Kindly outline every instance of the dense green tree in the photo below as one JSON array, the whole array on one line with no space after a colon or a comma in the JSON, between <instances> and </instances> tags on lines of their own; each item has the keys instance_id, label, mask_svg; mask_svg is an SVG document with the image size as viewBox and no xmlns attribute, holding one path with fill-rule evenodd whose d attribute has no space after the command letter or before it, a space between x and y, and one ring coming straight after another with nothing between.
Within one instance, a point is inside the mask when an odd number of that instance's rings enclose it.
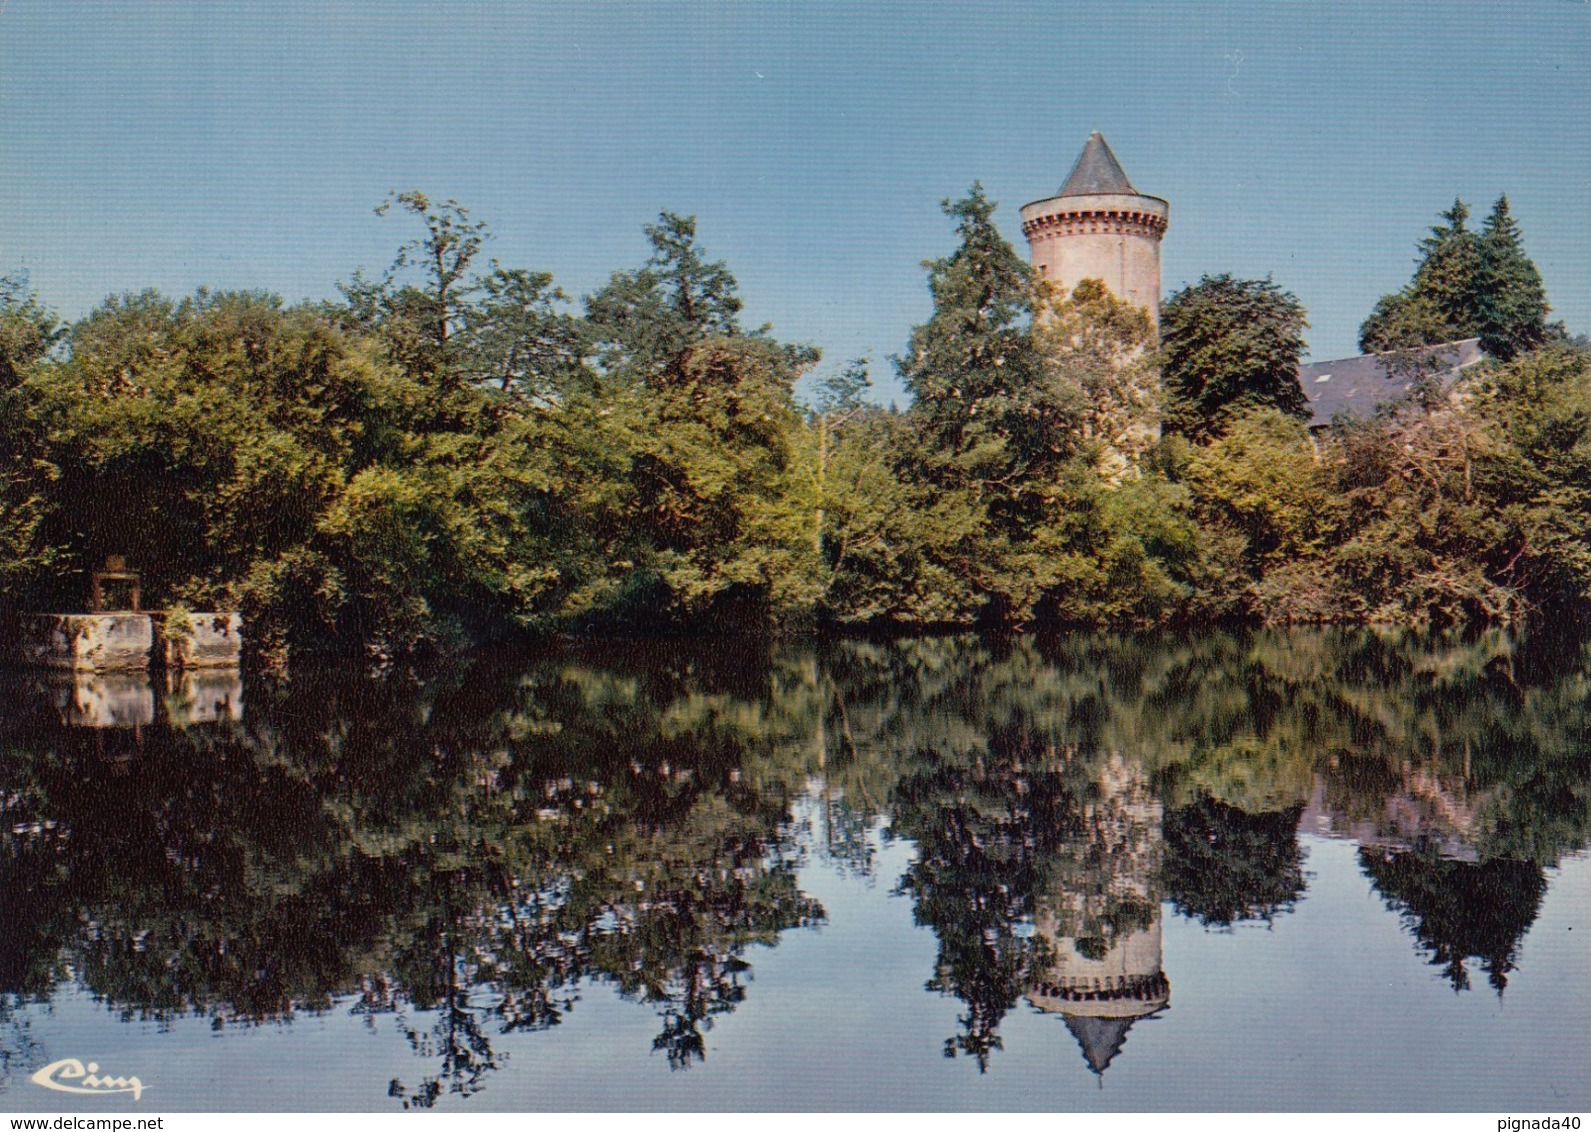
<instances>
[{"instance_id":1,"label":"dense green tree","mask_svg":"<svg viewBox=\"0 0 1591 1132\"><path fill-rule=\"evenodd\" d=\"M903 414L874 410L862 413L837 434L824 478L824 589L820 610L827 619L844 624L962 624L976 616L982 602L958 549L972 544L984 520L983 512L966 492L944 492L931 482L911 475L909 456L921 442L916 423Z\"/></svg>"},{"instance_id":2,"label":"dense green tree","mask_svg":"<svg viewBox=\"0 0 1591 1132\"><path fill-rule=\"evenodd\" d=\"M1479 267L1477 273L1476 327L1484 351L1504 361L1543 343L1547 337L1546 316L1549 310L1539 270L1524 252L1521 229L1510 213L1506 195L1499 198L1485 222L1479 240Z\"/></svg>"},{"instance_id":3,"label":"dense green tree","mask_svg":"<svg viewBox=\"0 0 1591 1132\"><path fill-rule=\"evenodd\" d=\"M394 193L375 210L380 216L395 208L420 220L425 233L404 243L380 281L369 281L359 274L342 288L351 314L361 327L379 331L393 357L413 376L443 395L456 391L465 376L451 343L463 320L471 267L490 235L486 223L473 220L467 209L456 201L434 202L421 191Z\"/></svg>"},{"instance_id":4,"label":"dense green tree","mask_svg":"<svg viewBox=\"0 0 1591 1132\"><path fill-rule=\"evenodd\" d=\"M644 228L653 251L645 266L633 271L615 273L606 286L586 299L587 316L598 345L600 359L608 373L655 385L681 373L686 353L695 344L711 337L735 337L742 333L738 317L743 305L735 278L724 262L707 260L697 245L697 218L664 211L656 223Z\"/></svg>"},{"instance_id":5,"label":"dense green tree","mask_svg":"<svg viewBox=\"0 0 1591 1132\"><path fill-rule=\"evenodd\" d=\"M702 340L673 361L669 381L656 390L626 394L637 406L625 443L631 455L631 516L636 556L620 616L673 623L704 618L723 627L799 618L811 608L818 591L819 556L812 534L817 505L810 462L792 389L801 373L793 351L764 337L737 336Z\"/></svg>"},{"instance_id":6,"label":"dense green tree","mask_svg":"<svg viewBox=\"0 0 1591 1132\"><path fill-rule=\"evenodd\" d=\"M1431 620L1442 622L1516 618L1524 612L1523 594L1495 569L1505 535L1497 510L1475 487L1477 460L1493 443L1484 425L1457 408L1365 424L1344 434L1337 480L1346 506L1343 541L1333 548L1332 564L1357 615L1380 621Z\"/></svg>"},{"instance_id":7,"label":"dense green tree","mask_svg":"<svg viewBox=\"0 0 1591 1132\"><path fill-rule=\"evenodd\" d=\"M846 525L824 606L837 620L890 619L918 623L983 621L1018 626L1049 619L1088 622L1121 618L1141 623L1220 614L1233 606L1231 538L1199 530L1185 486L1167 482L1148 461L1158 412L1148 317L1090 280L1065 297L1043 288L1035 295L1029 271L993 225L994 206L977 186L966 199L944 205L957 222L959 245L950 256L928 263L934 314L912 334L912 352L897 363L917 399L904 420L869 419L838 457L849 497L830 509Z\"/></svg>"},{"instance_id":8,"label":"dense green tree","mask_svg":"<svg viewBox=\"0 0 1591 1132\"><path fill-rule=\"evenodd\" d=\"M66 603L81 599L82 571L108 553L125 554L145 575L151 602L178 601L246 610L254 645L357 648L368 642L392 653L465 629L530 619L549 610L564 580L550 569L540 538L574 491L558 459L573 448L556 440L577 418L535 418L484 431L437 428L431 385L387 364L383 342L338 327L321 309L287 308L268 296L203 294L179 303L150 293L112 301L73 328L70 359L42 370L30 382L36 420L47 431L59 497L76 501L44 518L45 542L71 548L71 558L35 596ZM453 394L455 408L484 395L461 389Z\"/></svg>"},{"instance_id":9,"label":"dense green tree","mask_svg":"<svg viewBox=\"0 0 1591 1132\"><path fill-rule=\"evenodd\" d=\"M1587 536L1587 517L1591 515L1591 354L1560 346L1521 355L1506 365L1490 368L1479 383L1472 412L1488 423L1492 440L1478 461L1473 475L1478 488L1497 511L1502 537L1489 561L1495 576L1520 589L1537 606L1560 613L1581 607L1591 596L1591 542Z\"/></svg>"},{"instance_id":10,"label":"dense green tree","mask_svg":"<svg viewBox=\"0 0 1591 1132\"><path fill-rule=\"evenodd\" d=\"M1504 196L1499 198L1479 234L1468 228L1469 208L1458 199L1419 244L1420 257L1412 280L1403 290L1383 296L1360 328L1360 347L1367 352L1403 350L1479 336L1485 352L1503 360L1547 341L1547 301L1538 270L1523 250L1522 234Z\"/></svg>"},{"instance_id":11,"label":"dense green tree","mask_svg":"<svg viewBox=\"0 0 1591 1132\"><path fill-rule=\"evenodd\" d=\"M22 278L0 277L0 610L6 610L50 573L65 548L44 538L43 527L47 515L61 500L52 485L59 470L48 460L33 417L34 394L24 382L67 332L53 313L43 307Z\"/></svg>"},{"instance_id":12,"label":"dense green tree","mask_svg":"<svg viewBox=\"0 0 1591 1132\"><path fill-rule=\"evenodd\" d=\"M1298 365L1305 343L1301 332L1308 326L1305 310L1295 296L1270 280L1243 280L1225 274L1205 277L1174 295L1163 304L1161 315L1162 375L1167 398L1166 421L1168 429L1201 439L1221 433L1229 420L1252 409L1269 407L1299 418L1307 416L1307 403L1297 380Z\"/></svg>"},{"instance_id":13,"label":"dense green tree","mask_svg":"<svg viewBox=\"0 0 1591 1132\"><path fill-rule=\"evenodd\" d=\"M1340 508L1328 470L1318 459L1302 421L1273 409L1259 409L1233 420L1225 433L1209 444L1189 450L1184 474L1203 518L1241 534L1250 571L1256 574L1266 567L1319 559L1336 534Z\"/></svg>"},{"instance_id":14,"label":"dense green tree","mask_svg":"<svg viewBox=\"0 0 1591 1132\"><path fill-rule=\"evenodd\" d=\"M829 472L833 462L833 453L841 432L867 411L864 395L871 385L867 370L868 358L853 359L838 373L827 375L816 384L809 422L815 432L814 487L818 502L813 528L814 545L821 555L827 519L829 488Z\"/></svg>"},{"instance_id":15,"label":"dense green tree","mask_svg":"<svg viewBox=\"0 0 1591 1132\"><path fill-rule=\"evenodd\" d=\"M30 365L47 355L64 334L65 330L56 315L44 307L28 286L24 277L0 276L0 391L8 391L15 388Z\"/></svg>"},{"instance_id":16,"label":"dense green tree","mask_svg":"<svg viewBox=\"0 0 1591 1132\"><path fill-rule=\"evenodd\" d=\"M1030 270L992 222L996 206L976 184L964 200L942 202L945 213L955 219L959 245L952 255L927 263L933 312L928 322L914 329L907 354L896 361L900 374L914 398L913 413L924 433L936 478L946 482L1004 479L1018 457L1009 428L1016 397L1032 382L1037 361L1027 323L1031 316Z\"/></svg>"},{"instance_id":17,"label":"dense green tree","mask_svg":"<svg viewBox=\"0 0 1591 1132\"><path fill-rule=\"evenodd\" d=\"M591 376L584 363L585 345L583 323L561 307L569 300L549 273L506 268L494 264L492 271L473 285L469 304L461 311L458 335L458 363L470 380L493 387L514 400L544 405L590 389Z\"/></svg>"},{"instance_id":18,"label":"dense green tree","mask_svg":"<svg viewBox=\"0 0 1591 1132\"><path fill-rule=\"evenodd\" d=\"M697 245L695 219L666 213L645 230L654 252L637 271L615 273L607 286L587 299L589 327L604 371L600 399L606 445L623 456L624 534L621 562L605 607L592 609L596 622L609 618L630 626L704 624L726 629L809 618L820 588L821 501L814 448L794 398L795 383L820 355L811 347L777 343L763 328L747 335L738 324L738 284L725 263L708 260Z\"/></svg>"},{"instance_id":19,"label":"dense green tree","mask_svg":"<svg viewBox=\"0 0 1591 1132\"><path fill-rule=\"evenodd\" d=\"M955 220L959 245L951 255L927 263L933 308L929 321L914 329L906 355L896 360L901 377L915 397L909 418L916 428L916 441L901 449L897 474L920 493L924 522L911 552L897 556L911 571L903 578L902 593L933 597L902 602L914 619L963 621L979 617L1018 623L1030 620L1042 595L1060 576L1051 564L1066 535L1045 529L1044 517L1063 515L1075 475L1093 473L1071 466L1075 446L1069 434L1077 405L1077 389L1046 371L1032 331L1034 295L1031 270L993 224L995 205L976 184L965 199L944 202L944 212Z\"/></svg>"},{"instance_id":20,"label":"dense green tree","mask_svg":"<svg viewBox=\"0 0 1591 1132\"><path fill-rule=\"evenodd\" d=\"M1469 208L1460 200L1455 200L1453 206L1439 215L1441 220L1418 245L1420 256L1413 279L1402 291L1383 296L1360 329L1360 347L1366 352L1378 352L1444 343L1474 336L1478 327L1479 307L1478 300L1482 263L1479 237L1467 227Z\"/></svg>"},{"instance_id":21,"label":"dense green tree","mask_svg":"<svg viewBox=\"0 0 1591 1132\"><path fill-rule=\"evenodd\" d=\"M1093 279L1064 294L1036 281L994 222L995 206L979 188L946 205L957 246L927 266L933 311L896 364L916 400L904 414L865 406L866 368L855 364L822 384L810 411L792 393L818 351L742 328L737 280L698 245L695 219L665 212L646 229L650 258L589 296L581 319L548 273L481 263L489 232L459 204L404 192L386 202L418 228L377 282L356 275L340 304L289 306L266 294L120 295L66 330L16 281L0 286L0 602L8 610L80 604L88 571L106 554L126 555L145 574L149 601L244 610L251 647L274 659L326 649L390 658L524 631L846 625L1182 624L1248 615L1268 620L1492 620L1591 607L1585 353L1547 339L1545 300L1504 199L1477 235L1459 202L1425 241L1412 285L1382 312L1434 320L1441 329L1391 335L1388 365L1412 381L1418 406L1309 438L1295 378L1304 311L1273 282L1207 277L1165 304L1165 352L1154 351L1149 318ZM1471 370L1451 392L1417 345L1475 315L1499 364Z\"/></svg>"},{"instance_id":22,"label":"dense green tree","mask_svg":"<svg viewBox=\"0 0 1591 1132\"><path fill-rule=\"evenodd\" d=\"M1029 446L1059 462L1075 451L1093 462L1104 477L1114 482L1138 470L1159 432L1161 391L1153 354L1154 330L1146 310L1114 296L1099 279L1085 279L1068 295L1058 295L1050 285L1043 288L1040 313L1034 333L1043 368L1042 396L1025 410Z\"/></svg>"},{"instance_id":23,"label":"dense green tree","mask_svg":"<svg viewBox=\"0 0 1591 1132\"><path fill-rule=\"evenodd\" d=\"M1587 503L1580 488L1588 434L1586 357L1568 348L1523 354L1507 365L1487 367L1467 378L1462 399L1446 399L1421 414L1402 414L1341 429L1328 448L1331 472L1344 507L1343 537L1328 549L1328 568L1346 614L1382 620L1484 620L1520 618L1533 609L1581 609L1588 596L1586 544L1583 535Z\"/></svg>"},{"instance_id":24,"label":"dense green tree","mask_svg":"<svg viewBox=\"0 0 1591 1132\"><path fill-rule=\"evenodd\" d=\"M1478 237L1466 227L1470 209L1460 200L1455 199L1453 206L1440 217L1446 223L1435 225L1419 246L1422 256L1413 283L1414 291L1428 299L1446 326L1449 339L1467 337L1477 321L1478 311L1476 299L1481 281L1482 259Z\"/></svg>"},{"instance_id":25,"label":"dense green tree","mask_svg":"<svg viewBox=\"0 0 1591 1132\"><path fill-rule=\"evenodd\" d=\"M1429 296L1406 289L1381 296L1359 329L1359 348L1366 353L1380 353L1457 340L1464 336L1443 315Z\"/></svg>"},{"instance_id":26,"label":"dense green tree","mask_svg":"<svg viewBox=\"0 0 1591 1132\"><path fill-rule=\"evenodd\" d=\"M976 183L963 200L942 202L945 213L955 219L959 245L952 255L927 263L934 310L928 322L914 329L906 354L897 361L902 379L915 398L913 409L934 445L949 459L964 462L971 473L1004 465L1006 469L1025 457L1015 426L1024 412L1024 401L1034 390L1039 364L1029 327L1032 311L1032 271L998 230L992 217L997 206Z\"/></svg>"}]
</instances>

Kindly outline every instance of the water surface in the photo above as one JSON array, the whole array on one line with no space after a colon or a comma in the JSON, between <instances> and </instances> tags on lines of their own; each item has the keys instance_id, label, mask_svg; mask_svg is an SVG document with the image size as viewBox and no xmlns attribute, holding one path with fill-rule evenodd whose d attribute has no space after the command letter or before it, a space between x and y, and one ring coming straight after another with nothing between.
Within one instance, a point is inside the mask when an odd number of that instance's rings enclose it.
<instances>
[{"instance_id":1,"label":"water surface","mask_svg":"<svg viewBox=\"0 0 1591 1132\"><path fill-rule=\"evenodd\" d=\"M972 637L818 644L630 643L487 657L429 680L326 670L282 684L219 673L179 681L13 676L0 685L0 1108L21 1110L348 1109L1573 1109L1591 1108L1591 858L1591 653L1500 633L1437 640L1393 632L1298 633L997 641ZM65 1057L141 1079L145 1096L67 1097L32 1084L31 1074Z\"/></svg>"}]
</instances>

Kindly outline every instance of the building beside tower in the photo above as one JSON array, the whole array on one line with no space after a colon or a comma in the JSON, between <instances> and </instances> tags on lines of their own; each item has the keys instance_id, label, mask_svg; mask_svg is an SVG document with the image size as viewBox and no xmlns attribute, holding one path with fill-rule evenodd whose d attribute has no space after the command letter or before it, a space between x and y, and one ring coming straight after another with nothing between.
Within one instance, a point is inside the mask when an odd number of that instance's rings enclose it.
<instances>
[{"instance_id":1,"label":"building beside tower","mask_svg":"<svg viewBox=\"0 0 1591 1132\"><path fill-rule=\"evenodd\" d=\"M1083 278L1098 278L1118 297L1145 308L1158 329L1161 288L1160 244L1168 225L1169 205L1165 199L1141 194L1134 188L1101 132L1092 132L1066 181L1055 196L1028 203L1021 210L1023 231L1029 243L1032 263L1039 276L1070 292Z\"/></svg>"},{"instance_id":2,"label":"building beside tower","mask_svg":"<svg viewBox=\"0 0 1591 1132\"><path fill-rule=\"evenodd\" d=\"M1102 134L1092 132L1058 193L1022 206L1021 220L1035 274L1057 286L1063 299L1085 279L1099 279L1114 296L1145 309L1158 339L1161 296L1161 242L1168 228L1169 206L1167 200L1138 192ZM1408 395L1414 385L1405 350L1302 364L1297 377L1310 409L1310 428L1319 432L1340 416L1361 420ZM1110 483L1122 478L1160 435L1159 415L1145 408L1160 398L1157 388L1136 387L1122 404L1095 404L1094 434L1106 442L1100 471ZM1482 360L1479 339L1470 338L1426 347L1427 368L1449 389L1463 379L1463 371Z\"/></svg>"}]
</instances>

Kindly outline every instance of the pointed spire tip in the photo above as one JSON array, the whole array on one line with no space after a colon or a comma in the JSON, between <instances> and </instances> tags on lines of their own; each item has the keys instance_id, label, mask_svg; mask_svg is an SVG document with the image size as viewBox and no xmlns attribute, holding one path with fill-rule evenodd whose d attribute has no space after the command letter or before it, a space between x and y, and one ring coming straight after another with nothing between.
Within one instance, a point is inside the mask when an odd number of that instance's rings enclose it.
<instances>
[{"instance_id":1,"label":"pointed spire tip","mask_svg":"<svg viewBox=\"0 0 1591 1132\"><path fill-rule=\"evenodd\" d=\"M1066 181L1057 196L1117 194L1137 195L1137 191L1132 185L1101 131L1096 130L1091 133Z\"/></svg>"}]
</instances>

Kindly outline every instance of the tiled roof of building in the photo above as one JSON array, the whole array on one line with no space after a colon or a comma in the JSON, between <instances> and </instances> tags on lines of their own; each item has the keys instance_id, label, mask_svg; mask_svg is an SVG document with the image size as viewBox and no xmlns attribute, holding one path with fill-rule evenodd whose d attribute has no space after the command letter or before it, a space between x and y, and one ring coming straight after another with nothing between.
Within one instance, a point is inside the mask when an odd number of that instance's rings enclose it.
<instances>
[{"instance_id":1,"label":"tiled roof of building","mask_svg":"<svg viewBox=\"0 0 1591 1132\"><path fill-rule=\"evenodd\" d=\"M1405 396L1412 385L1412 375L1392 373L1390 366L1394 354L1369 354L1355 357L1311 363L1300 367L1298 378L1311 410L1310 428L1328 426L1340 413L1355 419L1368 418L1381 405ZM1440 375L1445 383L1451 382L1461 370L1480 361L1482 357L1478 339L1474 338L1430 347L1432 359L1440 366Z\"/></svg>"},{"instance_id":2,"label":"tiled roof of building","mask_svg":"<svg viewBox=\"0 0 1591 1132\"><path fill-rule=\"evenodd\" d=\"M1057 195L1070 196L1109 194L1137 195L1137 190L1133 187L1102 134L1096 130L1089 137L1070 174Z\"/></svg>"}]
</instances>

